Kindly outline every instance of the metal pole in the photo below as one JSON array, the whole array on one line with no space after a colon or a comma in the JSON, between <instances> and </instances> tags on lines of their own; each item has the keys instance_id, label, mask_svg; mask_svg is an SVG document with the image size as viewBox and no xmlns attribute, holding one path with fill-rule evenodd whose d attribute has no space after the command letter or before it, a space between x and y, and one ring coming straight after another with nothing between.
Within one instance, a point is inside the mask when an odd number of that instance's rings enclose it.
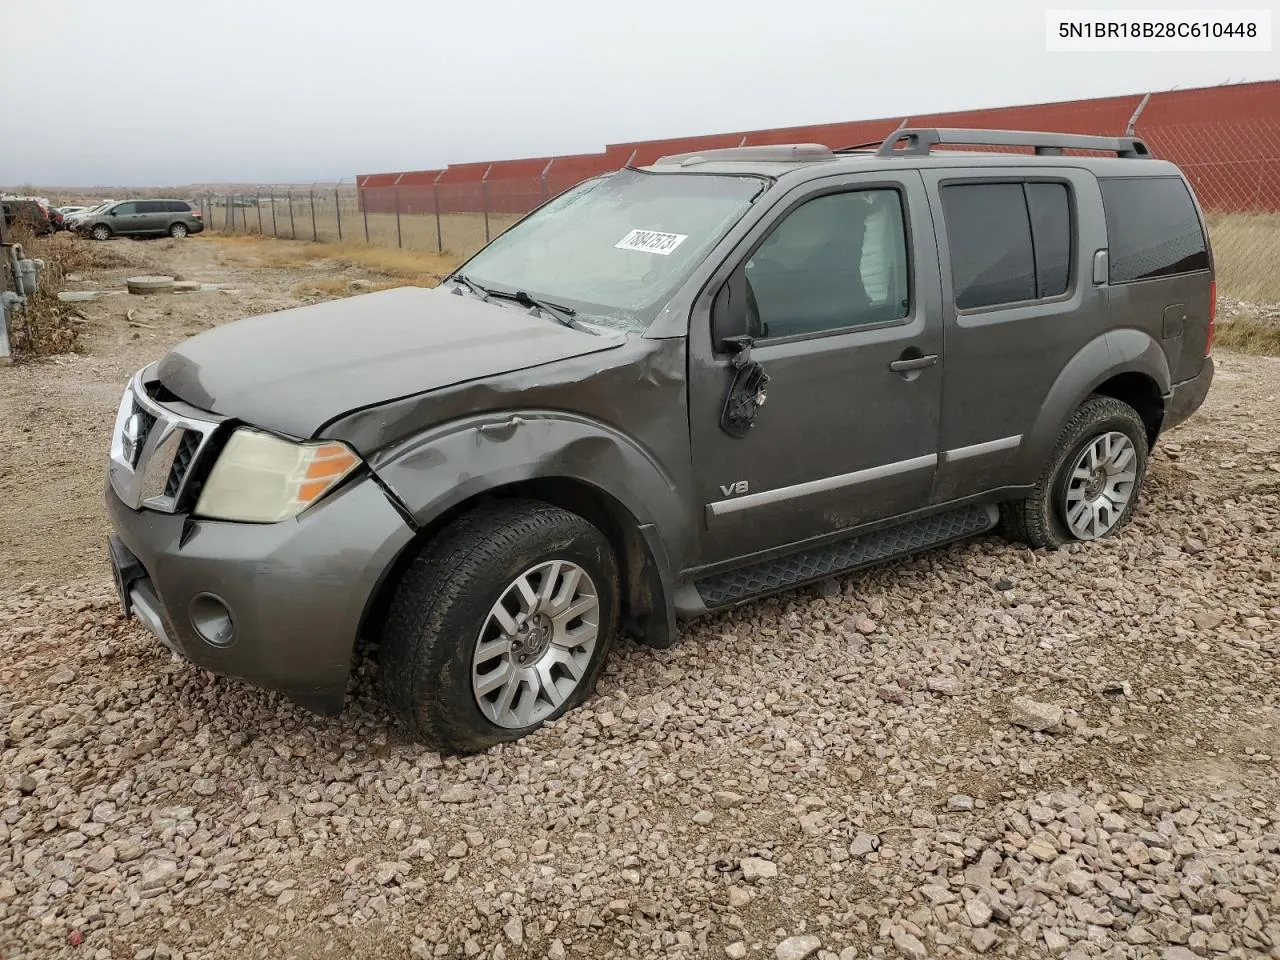
<instances>
[{"instance_id":1,"label":"metal pole","mask_svg":"<svg viewBox=\"0 0 1280 960\"><path fill-rule=\"evenodd\" d=\"M261 202L260 193L255 193L255 206L257 207L259 235L264 233L263 228L261 208Z\"/></svg>"},{"instance_id":2,"label":"metal pole","mask_svg":"<svg viewBox=\"0 0 1280 960\"><path fill-rule=\"evenodd\" d=\"M294 211L292 201L292 191L290 186L288 193L288 199L292 239L296 240L296 224L294 216Z\"/></svg>"},{"instance_id":3,"label":"metal pole","mask_svg":"<svg viewBox=\"0 0 1280 960\"><path fill-rule=\"evenodd\" d=\"M551 158L541 171L540 178L540 187L541 193L540 202L546 202L548 190L547 183L547 176L551 168L555 161L555 158Z\"/></svg>"},{"instance_id":4,"label":"metal pole","mask_svg":"<svg viewBox=\"0 0 1280 960\"><path fill-rule=\"evenodd\" d=\"M316 225L315 203L314 182L309 192L311 215L313 230L313 242L319 241L318 240Z\"/></svg>"},{"instance_id":5,"label":"metal pole","mask_svg":"<svg viewBox=\"0 0 1280 960\"><path fill-rule=\"evenodd\" d=\"M489 202L487 184L489 175L491 171L491 166L486 169L481 182L485 232L485 243L488 244L491 238L490 231Z\"/></svg>"},{"instance_id":6,"label":"metal pole","mask_svg":"<svg viewBox=\"0 0 1280 960\"><path fill-rule=\"evenodd\" d=\"M396 229L397 243L398 248L402 247L402 241L400 213L399 192L397 187L394 194L395 200Z\"/></svg>"},{"instance_id":7,"label":"metal pole","mask_svg":"<svg viewBox=\"0 0 1280 960\"><path fill-rule=\"evenodd\" d=\"M242 215L242 225L244 232L248 233L247 220L247 196L242 199L241 213Z\"/></svg>"},{"instance_id":8,"label":"metal pole","mask_svg":"<svg viewBox=\"0 0 1280 960\"><path fill-rule=\"evenodd\" d=\"M433 183L433 198L435 210L435 215L437 239L437 252L443 252L441 215L440 202L438 187L438 182L439 176Z\"/></svg>"},{"instance_id":9,"label":"metal pole","mask_svg":"<svg viewBox=\"0 0 1280 960\"><path fill-rule=\"evenodd\" d=\"M232 197L229 195L225 198L226 202L226 207L224 221L224 225L229 233L233 231L234 224L232 219L233 215Z\"/></svg>"},{"instance_id":10,"label":"metal pole","mask_svg":"<svg viewBox=\"0 0 1280 960\"><path fill-rule=\"evenodd\" d=\"M342 232L342 225L340 207L340 197L339 188L335 185L335 211L337 222L338 239L340 243L343 239Z\"/></svg>"},{"instance_id":11,"label":"metal pole","mask_svg":"<svg viewBox=\"0 0 1280 960\"><path fill-rule=\"evenodd\" d=\"M275 198L274 195L274 189L272 189L270 195L273 229L273 235L278 238L277 218Z\"/></svg>"},{"instance_id":12,"label":"metal pole","mask_svg":"<svg viewBox=\"0 0 1280 960\"><path fill-rule=\"evenodd\" d=\"M357 196L362 215L364 230L365 243L369 243L368 212L367 208L368 204L368 199L362 187L358 192Z\"/></svg>"}]
</instances>

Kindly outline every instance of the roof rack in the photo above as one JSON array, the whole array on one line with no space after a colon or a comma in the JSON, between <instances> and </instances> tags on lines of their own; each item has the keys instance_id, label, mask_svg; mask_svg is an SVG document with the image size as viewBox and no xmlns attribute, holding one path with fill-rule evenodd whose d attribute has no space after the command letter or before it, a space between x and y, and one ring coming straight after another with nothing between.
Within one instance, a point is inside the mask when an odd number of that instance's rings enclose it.
<instances>
[{"instance_id":1,"label":"roof rack","mask_svg":"<svg viewBox=\"0 0 1280 960\"><path fill-rule=\"evenodd\" d=\"M804 162L808 161L834 159L835 155L829 147L820 144L802 143L797 144L745 146L714 149L664 156L657 160L656 164L674 164L688 166L706 162L743 160L747 161Z\"/></svg>"},{"instance_id":2,"label":"roof rack","mask_svg":"<svg viewBox=\"0 0 1280 960\"><path fill-rule=\"evenodd\" d=\"M940 144L1008 146L1033 147L1037 156L1062 156L1064 148L1112 152L1120 157L1137 159L1150 158L1151 152L1142 140L1132 137L1108 137L1059 133L953 128L902 128L882 142L876 153L881 156L913 156L928 155L932 148ZM907 146L902 149L894 149L904 140Z\"/></svg>"}]
</instances>

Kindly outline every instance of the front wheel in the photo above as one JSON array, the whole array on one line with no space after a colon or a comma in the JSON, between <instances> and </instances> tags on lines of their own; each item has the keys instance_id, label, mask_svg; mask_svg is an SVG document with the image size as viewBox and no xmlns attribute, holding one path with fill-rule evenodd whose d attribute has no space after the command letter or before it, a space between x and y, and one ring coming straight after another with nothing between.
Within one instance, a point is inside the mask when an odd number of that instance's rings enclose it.
<instances>
[{"instance_id":1,"label":"front wheel","mask_svg":"<svg viewBox=\"0 0 1280 960\"><path fill-rule=\"evenodd\" d=\"M110 239L111 235L111 230L104 224L98 224L93 226L90 232L91 238L97 241L104 241Z\"/></svg>"},{"instance_id":2,"label":"front wheel","mask_svg":"<svg viewBox=\"0 0 1280 960\"><path fill-rule=\"evenodd\" d=\"M510 500L482 505L445 528L409 565L394 592L382 634L379 671L383 700L420 740L450 752L470 752L524 736L582 702L593 690L615 635L618 600L618 567L609 543L600 531L578 515L538 501Z\"/></svg>"},{"instance_id":3,"label":"front wheel","mask_svg":"<svg viewBox=\"0 0 1280 960\"><path fill-rule=\"evenodd\" d=\"M1148 442L1145 424L1132 407L1111 397L1092 396L1079 409L1065 428L1031 497L1001 505L1002 526L1006 534L1035 548L1057 548L1070 542L1092 540L1113 535L1131 520L1143 485L1148 456Z\"/></svg>"}]
</instances>

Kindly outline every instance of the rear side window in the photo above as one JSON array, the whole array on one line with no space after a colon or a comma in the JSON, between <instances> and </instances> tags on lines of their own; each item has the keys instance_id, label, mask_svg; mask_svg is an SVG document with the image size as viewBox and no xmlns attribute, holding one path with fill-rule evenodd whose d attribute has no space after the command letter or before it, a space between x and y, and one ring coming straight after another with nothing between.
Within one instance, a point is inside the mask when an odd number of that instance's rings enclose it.
<instances>
[{"instance_id":1,"label":"rear side window","mask_svg":"<svg viewBox=\"0 0 1280 960\"><path fill-rule=\"evenodd\" d=\"M1070 284L1073 234L1070 200L1065 183L1033 182L1028 183L975 183L943 186L941 193L950 252L956 308L973 309L1064 295Z\"/></svg>"},{"instance_id":2,"label":"rear side window","mask_svg":"<svg viewBox=\"0 0 1280 960\"><path fill-rule=\"evenodd\" d=\"M1109 178L1099 179L1108 233L1110 282L1116 283L1155 278L1209 269L1208 252L1202 227L1187 187L1181 179L1173 177L1155 178Z\"/></svg>"},{"instance_id":3,"label":"rear side window","mask_svg":"<svg viewBox=\"0 0 1280 960\"><path fill-rule=\"evenodd\" d=\"M137 205L137 213L150 213L165 212L166 206L164 202L160 201L140 201Z\"/></svg>"},{"instance_id":4,"label":"rear side window","mask_svg":"<svg viewBox=\"0 0 1280 960\"><path fill-rule=\"evenodd\" d=\"M182 201L167 201L166 203L168 212L181 213L189 213L191 208L188 204Z\"/></svg>"},{"instance_id":5,"label":"rear side window","mask_svg":"<svg viewBox=\"0 0 1280 960\"><path fill-rule=\"evenodd\" d=\"M1068 288L1072 250L1072 239L1070 205L1066 185L1062 183L1026 183L1025 190L1031 224L1036 271L1036 295L1040 298L1053 297L1065 293Z\"/></svg>"},{"instance_id":6,"label":"rear side window","mask_svg":"<svg viewBox=\"0 0 1280 960\"><path fill-rule=\"evenodd\" d=\"M1035 275L1030 226L1022 185L1015 183L949 185L943 188L942 195L951 258L956 305L960 310L1035 299Z\"/></svg>"}]
</instances>

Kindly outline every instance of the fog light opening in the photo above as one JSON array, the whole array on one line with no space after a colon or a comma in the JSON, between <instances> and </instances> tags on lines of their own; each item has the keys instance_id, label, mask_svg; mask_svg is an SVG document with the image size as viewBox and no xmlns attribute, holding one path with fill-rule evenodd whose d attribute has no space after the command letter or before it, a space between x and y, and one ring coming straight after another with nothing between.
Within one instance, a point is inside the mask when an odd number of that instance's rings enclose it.
<instances>
[{"instance_id":1,"label":"fog light opening","mask_svg":"<svg viewBox=\"0 0 1280 960\"><path fill-rule=\"evenodd\" d=\"M224 602L216 596L208 593L202 593L193 598L190 605L190 618L193 626L199 636L206 642L213 646L224 647L230 644L234 637L234 626L230 611Z\"/></svg>"}]
</instances>

